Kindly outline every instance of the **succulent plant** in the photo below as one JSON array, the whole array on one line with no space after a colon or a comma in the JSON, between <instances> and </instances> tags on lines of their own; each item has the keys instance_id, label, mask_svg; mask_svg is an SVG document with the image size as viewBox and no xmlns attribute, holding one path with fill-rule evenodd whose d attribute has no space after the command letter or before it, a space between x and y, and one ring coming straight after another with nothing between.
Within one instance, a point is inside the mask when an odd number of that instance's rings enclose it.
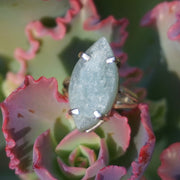
<instances>
[{"instance_id":1,"label":"succulent plant","mask_svg":"<svg viewBox=\"0 0 180 180\"><path fill-rule=\"evenodd\" d=\"M1 25L0 34L0 90L2 118L2 131L6 145L3 145L3 136L1 149L5 147L6 155L10 158L9 168L15 170L15 174L21 179L45 179L49 180L65 179L126 180L151 179L176 180L180 177L178 164L179 154L179 122L180 118L179 111L179 74L179 15L180 1L160 2L123 1L113 0L109 5L109 1L77 0L30 0L17 1L8 0L0 2L0 19ZM137 106L130 109L115 109L112 105L117 92L113 91L112 98L110 102L102 124L91 132L82 132L77 129L77 120L69 113L71 102L63 90L63 82L65 78L71 76L73 69L79 58L77 56L80 51L84 52L101 37L106 38L114 56L121 60L117 72L120 86L130 89L139 96L139 101ZM3 160L0 166L1 171L5 167ZM153 26L157 31L143 27ZM89 90L88 98L94 97ZM80 93L75 100L80 99ZM100 49L96 49L99 56ZM89 79L87 78L86 86Z\"/></svg>"}]
</instances>

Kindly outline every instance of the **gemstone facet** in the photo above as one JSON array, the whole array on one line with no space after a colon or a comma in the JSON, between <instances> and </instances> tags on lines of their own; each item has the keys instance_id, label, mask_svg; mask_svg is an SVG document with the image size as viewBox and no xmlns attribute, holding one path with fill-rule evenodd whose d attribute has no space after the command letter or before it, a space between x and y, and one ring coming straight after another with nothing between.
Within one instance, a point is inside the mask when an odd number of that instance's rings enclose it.
<instances>
[{"instance_id":1,"label":"gemstone facet","mask_svg":"<svg viewBox=\"0 0 180 180\"><path fill-rule=\"evenodd\" d=\"M97 124L100 120L100 118L108 114L112 107L114 103L117 94L119 81L118 70L116 65L113 60L112 63L107 63L106 60L109 59L114 58L114 56L110 46L104 37L95 42L84 54L91 58L86 61L81 57L78 61L73 70L70 82L69 89L69 100L71 109L78 109L78 114L72 114L74 120L77 127L80 131L84 131L90 129Z\"/></svg>"}]
</instances>

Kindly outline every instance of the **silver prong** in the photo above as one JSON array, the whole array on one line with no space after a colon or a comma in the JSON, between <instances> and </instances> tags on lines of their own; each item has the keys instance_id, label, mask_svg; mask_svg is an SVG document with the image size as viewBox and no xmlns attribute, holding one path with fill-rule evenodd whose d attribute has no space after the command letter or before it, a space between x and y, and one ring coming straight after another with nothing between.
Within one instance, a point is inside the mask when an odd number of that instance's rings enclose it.
<instances>
[{"instance_id":1,"label":"silver prong","mask_svg":"<svg viewBox=\"0 0 180 180\"><path fill-rule=\"evenodd\" d=\"M97 112L99 111L94 111L94 113L93 113L96 118L98 119L102 117L101 113Z\"/></svg>"},{"instance_id":2,"label":"silver prong","mask_svg":"<svg viewBox=\"0 0 180 180\"><path fill-rule=\"evenodd\" d=\"M97 124L90 128L84 131L88 133L92 131L102 124L104 121L105 120L99 120L99 122Z\"/></svg>"},{"instance_id":3,"label":"silver prong","mask_svg":"<svg viewBox=\"0 0 180 180\"><path fill-rule=\"evenodd\" d=\"M90 60L90 56L87 54L83 52L80 52L78 55L78 57L84 59L82 60L89 61Z\"/></svg>"},{"instance_id":4,"label":"silver prong","mask_svg":"<svg viewBox=\"0 0 180 180\"><path fill-rule=\"evenodd\" d=\"M69 112L70 115L79 115L79 110L76 108L72 109L70 109Z\"/></svg>"},{"instance_id":5,"label":"silver prong","mask_svg":"<svg viewBox=\"0 0 180 180\"><path fill-rule=\"evenodd\" d=\"M111 57L107 59L106 60L107 65L108 64L112 63L116 61L116 58L115 57Z\"/></svg>"}]
</instances>

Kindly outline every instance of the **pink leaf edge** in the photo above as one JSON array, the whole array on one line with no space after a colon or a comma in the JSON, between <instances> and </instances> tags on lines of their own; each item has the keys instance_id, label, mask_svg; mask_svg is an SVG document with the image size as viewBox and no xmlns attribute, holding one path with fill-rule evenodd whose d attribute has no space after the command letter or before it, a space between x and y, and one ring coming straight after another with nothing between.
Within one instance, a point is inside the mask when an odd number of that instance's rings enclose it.
<instances>
[{"instance_id":1,"label":"pink leaf edge","mask_svg":"<svg viewBox=\"0 0 180 180\"><path fill-rule=\"evenodd\" d=\"M38 50L39 50L40 44L38 40L35 38L46 36L50 35L53 39L57 40L61 39L65 36L66 32L66 24L68 24L76 14L80 11L81 7L79 0L69 0L70 5L71 7L63 18L62 17L58 17L56 18L56 22L57 26L53 28L48 28L43 25L39 20L31 22L26 26L25 31L30 46L29 50L26 51L21 48L17 48L14 53L14 55L16 59L20 64L20 68L17 74L8 71L7 78L8 79L18 85L20 85L24 79L27 72L27 61L30 60L35 57ZM34 36L33 32L35 32L36 36Z\"/></svg>"},{"instance_id":2,"label":"pink leaf edge","mask_svg":"<svg viewBox=\"0 0 180 180\"><path fill-rule=\"evenodd\" d=\"M169 4L169 2L163 2L161 3L156 6L151 10L145 14L143 18L141 20L140 25L144 27L151 26L155 26L156 24L156 20L158 16L161 9L162 8L165 6L168 6ZM170 2L174 4L175 2L176 4L175 0L174 2Z\"/></svg>"},{"instance_id":3,"label":"pink leaf edge","mask_svg":"<svg viewBox=\"0 0 180 180\"><path fill-rule=\"evenodd\" d=\"M145 15L142 19L140 24L142 25L140 26L152 26L156 25L156 22L158 18L160 19L161 14L162 16L162 10L167 11L168 14L169 12L169 16L174 16L174 20L176 21L169 22L170 27L169 28L167 31L167 35L169 39L175 41L180 40L180 30L179 32L180 24L180 2L178 1L174 1L170 2L163 2L159 4L150 11L147 13Z\"/></svg>"},{"instance_id":4,"label":"pink leaf edge","mask_svg":"<svg viewBox=\"0 0 180 180\"><path fill-rule=\"evenodd\" d=\"M176 142L178 143L174 143L167 148L161 153L160 157L161 163L161 165L158 169L158 174L161 178L163 180L176 180L180 178L180 146L180 142Z\"/></svg>"},{"instance_id":5,"label":"pink leaf edge","mask_svg":"<svg viewBox=\"0 0 180 180\"><path fill-rule=\"evenodd\" d=\"M67 103L69 103L68 102L67 98L62 95L58 92L58 86L57 82L55 78L50 78L48 79L44 77L39 78L38 80L34 80L32 76L26 76L24 81L22 85L11 93L5 100L5 101L0 104L0 107L2 111L3 117L3 121L2 130L6 141L6 145L5 150L7 155L10 159L9 167L12 169L15 169L15 173L17 174L21 174L26 172L26 170L21 169L20 164L20 162L14 150L15 150L16 146L16 142L13 138L9 132L9 130L7 127L8 124L10 120L9 116L9 112L6 106L6 103L15 97L18 92L22 92L21 91L26 89L29 85L30 84L37 84L41 82L42 81L49 81L53 82L55 86L54 93L56 98L58 102Z\"/></svg>"},{"instance_id":6,"label":"pink leaf edge","mask_svg":"<svg viewBox=\"0 0 180 180\"><path fill-rule=\"evenodd\" d=\"M25 31L27 37L29 42L30 46L29 50L26 51L21 48L17 48L15 51L14 55L17 60L20 64L20 68L17 74L16 74L9 72L7 76L7 80L8 79L16 84L23 79L27 72L27 61L30 60L36 56L36 54L40 47L40 43L39 42L36 38L45 36L50 36L55 40L59 40L63 38L66 34L66 26L72 21L73 17L79 13L82 7L88 4L89 9L92 13L92 15L87 19L85 21L83 26L85 30L89 31L96 30L100 29L109 24L113 26L121 27L119 31L120 38L117 38L116 42L112 42L111 44L112 48L116 49L122 47L126 40L128 35L127 31L125 30L128 24L129 23L127 19L123 18L124 19L117 20L112 16L110 16L105 19L101 21L96 9L94 2L91 0L84 2L81 0L69 0L69 1L71 8L69 9L64 17L57 17L56 20L57 26L53 28L46 28L39 20L31 22L26 26ZM125 53L117 51L114 52L118 53L115 55L118 56L122 57L123 61L125 61L126 57ZM19 81L16 80L20 77ZM36 34L36 37L33 35Z\"/></svg>"},{"instance_id":7,"label":"pink leaf edge","mask_svg":"<svg viewBox=\"0 0 180 180\"><path fill-rule=\"evenodd\" d=\"M126 173L126 169L123 167L112 165L111 166L107 166L101 169L96 176L95 180L120 180L122 176L123 177Z\"/></svg>"},{"instance_id":8,"label":"pink leaf edge","mask_svg":"<svg viewBox=\"0 0 180 180\"><path fill-rule=\"evenodd\" d=\"M58 145L56 148L57 153L60 150L69 149L71 143L73 143L73 145L71 148L74 148L78 146L78 144L76 145L76 143L82 144L83 144L86 142L88 144L93 144L98 142L100 147L98 156L95 162L91 164L88 168L78 167L69 166L64 163L61 159L61 157L58 158L59 168L60 166L61 171L65 172L67 175L72 176L77 176L81 174L83 180L89 179L95 177L96 173L97 175L98 170L106 166L107 165L109 160L107 147L106 144L105 139L100 139L100 138L95 132L85 133L80 132L76 129L68 134ZM77 142L74 144L73 142ZM72 149L73 152L74 149Z\"/></svg>"},{"instance_id":9,"label":"pink leaf edge","mask_svg":"<svg viewBox=\"0 0 180 180\"><path fill-rule=\"evenodd\" d=\"M95 176L100 169L106 167L108 164L109 158L107 146L105 140L106 139L101 139L100 142L100 149L98 157L94 164L93 164L89 167L87 169L85 175L82 180L85 180L90 179L94 177L95 177Z\"/></svg>"},{"instance_id":10,"label":"pink leaf edge","mask_svg":"<svg viewBox=\"0 0 180 180\"><path fill-rule=\"evenodd\" d=\"M101 127L106 137L110 135L113 140L116 144L117 147L122 148L123 152L120 153L119 155L120 155L126 151L128 147L130 142L130 138L131 130L130 126L129 126L127 117L123 116L122 116L114 110L113 110L110 115Z\"/></svg>"},{"instance_id":11,"label":"pink leaf edge","mask_svg":"<svg viewBox=\"0 0 180 180\"><path fill-rule=\"evenodd\" d=\"M180 2L178 1L174 1L174 3L168 5L171 7L169 8L174 8L174 10L175 12L174 11L175 20L176 20L169 28L167 34L168 34L168 38L173 41L179 41L180 39L180 30L179 32L180 26ZM174 7L176 7L175 9Z\"/></svg>"},{"instance_id":12,"label":"pink leaf edge","mask_svg":"<svg viewBox=\"0 0 180 180\"><path fill-rule=\"evenodd\" d=\"M119 70L119 75L121 78L125 78L124 79L123 85L126 87L130 86L132 83L136 83L140 81L142 79L143 75L143 71L138 68L134 67L131 67L126 64L124 64L124 66L123 64Z\"/></svg>"},{"instance_id":13,"label":"pink leaf edge","mask_svg":"<svg viewBox=\"0 0 180 180\"><path fill-rule=\"evenodd\" d=\"M50 136L50 130L46 130L48 131L43 132L35 141L33 149L33 168L36 173L40 178L40 179L47 180L58 180L57 176L53 174L53 173L49 171L48 167L52 167L53 156L55 156L55 152L52 151L55 149L53 149ZM51 160L47 160L46 154L47 155L48 153L48 159L50 159Z\"/></svg>"},{"instance_id":14,"label":"pink leaf edge","mask_svg":"<svg viewBox=\"0 0 180 180\"><path fill-rule=\"evenodd\" d=\"M141 115L140 113L141 121L141 122L147 134L148 139L147 140L147 141L143 143L142 147L141 147L139 152L138 159L132 162L132 174L129 180L135 180L138 178L142 177L143 173L145 170L150 161L154 149L155 143L155 136L152 129L149 112L148 107L146 104L139 104L138 108L140 109Z\"/></svg>"}]
</instances>

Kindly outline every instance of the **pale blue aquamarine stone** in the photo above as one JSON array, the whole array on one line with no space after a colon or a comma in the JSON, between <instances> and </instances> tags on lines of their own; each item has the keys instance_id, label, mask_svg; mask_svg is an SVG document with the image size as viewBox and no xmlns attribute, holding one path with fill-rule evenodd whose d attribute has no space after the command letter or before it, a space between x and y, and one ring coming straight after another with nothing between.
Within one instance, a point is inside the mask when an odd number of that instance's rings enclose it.
<instances>
[{"instance_id":1,"label":"pale blue aquamarine stone","mask_svg":"<svg viewBox=\"0 0 180 180\"><path fill-rule=\"evenodd\" d=\"M103 116L107 114L111 109L117 95L119 79L117 66L116 66L115 62L111 63L107 63L106 60L110 58L114 57L113 53L109 44L104 37L95 42L85 53L91 58L87 61L82 58L81 57L75 66L71 78L69 88L69 100L71 109L79 109L77 115L72 115L74 120L77 127L80 131L88 130L94 126L99 122L99 119L95 117L94 112L97 111Z\"/></svg>"}]
</instances>

